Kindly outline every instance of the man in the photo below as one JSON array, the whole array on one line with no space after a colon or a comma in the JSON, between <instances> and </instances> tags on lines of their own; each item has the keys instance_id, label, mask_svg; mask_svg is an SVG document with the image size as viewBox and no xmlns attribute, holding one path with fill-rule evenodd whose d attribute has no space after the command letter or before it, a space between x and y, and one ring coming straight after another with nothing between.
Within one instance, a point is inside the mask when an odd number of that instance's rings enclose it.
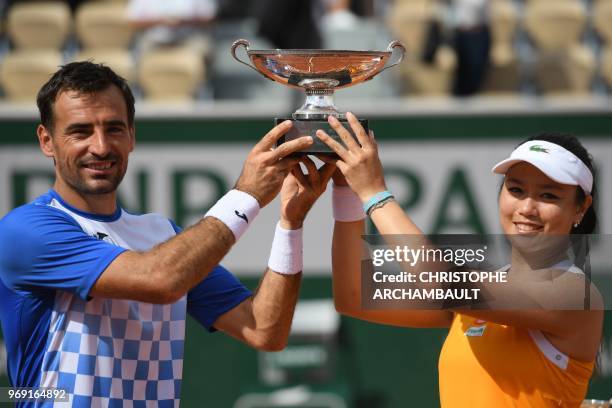
<instances>
[{"instance_id":1,"label":"man","mask_svg":"<svg viewBox=\"0 0 612 408\"><path fill-rule=\"evenodd\" d=\"M489 21L489 2L485 0L451 0L451 11L454 23L454 36L453 43L457 58L457 64L454 87L454 94L461 97L470 96L480 91L488 70L491 45L491 37Z\"/></svg>"},{"instance_id":2,"label":"man","mask_svg":"<svg viewBox=\"0 0 612 408\"><path fill-rule=\"evenodd\" d=\"M52 190L30 203L11 211L0 223L0 316L8 354L9 379L12 386L63 388L70 394L69 406L178 406L182 373L183 346L186 311L209 330L220 330L260 350L280 350L286 344L301 277L301 225L309 209L323 191L334 167L327 166L318 171L311 161L302 160L308 169L308 176L302 174L296 159L282 158L313 143L307 136L272 149L276 141L290 128L290 121L273 128L250 152L234 189L221 198L198 224L181 232L172 222L156 214L131 215L116 205L116 190L126 172L129 155L135 144L134 98L126 82L107 67L87 62L75 62L62 67L40 90L37 101L42 121L37 130L41 151L54 161L56 179ZM218 263L262 208L276 196L282 187L281 219L276 230L268 268L254 296ZM17 406L34 406L39 403L29 402Z\"/></svg>"}]
</instances>

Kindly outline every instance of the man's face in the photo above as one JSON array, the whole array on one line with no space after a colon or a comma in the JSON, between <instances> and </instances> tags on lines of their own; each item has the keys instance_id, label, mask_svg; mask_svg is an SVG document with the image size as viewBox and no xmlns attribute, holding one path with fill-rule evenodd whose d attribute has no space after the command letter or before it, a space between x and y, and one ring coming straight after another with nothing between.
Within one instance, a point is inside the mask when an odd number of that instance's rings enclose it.
<instances>
[{"instance_id":1,"label":"man's face","mask_svg":"<svg viewBox=\"0 0 612 408\"><path fill-rule=\"evenodd\" d=\"M121 92L116 86L111 86L105 90L90 94L84 94L73 91L62 92L57 96L54 106L54 127L52 131L39 125L38 134L42 150L48 156L54 158L56 165L56 175L58 182L82 196L87 195L107 194L115 191L123 178L127 169L128 157L134 146L134 128L129 125L126 105Z\"/></svg>"}]
</instances>

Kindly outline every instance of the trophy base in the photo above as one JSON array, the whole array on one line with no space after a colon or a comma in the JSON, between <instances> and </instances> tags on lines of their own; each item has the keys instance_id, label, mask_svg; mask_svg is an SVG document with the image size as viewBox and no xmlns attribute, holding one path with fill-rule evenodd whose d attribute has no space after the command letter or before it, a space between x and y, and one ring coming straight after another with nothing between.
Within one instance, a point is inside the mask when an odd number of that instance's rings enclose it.
<instances>
[{"instance_id":1,"label":"trophy base","mask_svg":"<svg viewBox=\"0 0 612 408\"><path fill-rule=\"evenodd\" d=\"M323 130L335 140L344 146L344 143L338 134L330 126L326 119L306 119L280 118L275 118L276 126L286 120L291 120L294 126L284 135L278 140L277 145L278 146L285 142L293 140L303 136L312 136L314 143L306 149L295 152L293 156L314 155L324 155L338 158L338 155L332 150L316 136L316 131L320 129ZM354 140L359 144L356 137L353 133L346 119L338 119L350 133ZM367 133L369 132L368 123L368 119L361 119L359 121Z\"/></svg>"}]
</instances>

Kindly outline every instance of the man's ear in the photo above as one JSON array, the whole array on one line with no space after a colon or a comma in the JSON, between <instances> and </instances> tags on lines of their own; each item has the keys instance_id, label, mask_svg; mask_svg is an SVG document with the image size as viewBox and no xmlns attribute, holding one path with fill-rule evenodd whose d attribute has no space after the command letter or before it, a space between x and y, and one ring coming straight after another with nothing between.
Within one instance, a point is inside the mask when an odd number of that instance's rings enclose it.
<instances>
[{"instance_id":1,"label":"man's ear","mask_svg":"<svg viewBox=\"0 0 612 408\"><path fill-rule=\"evenodd\" d=\"M133 126L129 127L130 139L130 152L132 152L134 150L136 141L135 138L135 125L131 125Z\"/></svg>"},{"instance_id":2,"label":"man's ear","mask_svg":"<svg viewBox=\"0 0 612 408\"><path fill-rule=\"evenodd\" d=\"M37 128L37 134L40 148L44 155L48 157L55 157L51 133L46 127L41 124L39 124Z\"/></svg>"}]
</instances>

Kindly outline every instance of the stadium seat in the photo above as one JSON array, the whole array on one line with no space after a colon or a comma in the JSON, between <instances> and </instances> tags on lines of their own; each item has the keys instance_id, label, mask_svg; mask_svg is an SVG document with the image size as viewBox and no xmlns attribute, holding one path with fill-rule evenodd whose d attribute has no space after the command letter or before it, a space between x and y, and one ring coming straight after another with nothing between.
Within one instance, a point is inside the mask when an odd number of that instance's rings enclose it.
<instances>
[{"instance_id":1,"label":"stadium seat","mask_svg":"<svg viewBox=\"0 0 612 408\"><path fill-rule=\"evenodd\" d=\"M362 18L357 27L348 29L339 29L331 27L322 29L321 32L323 40L323 48L329 49L352 50L372 50L385 51L390 41L390 37L386 28L377 21ZM392 96L396 88L392 84L393 77L397 75L399 71L394 68L393 71L388 71L372 80L358 86L348 88L338 91L337 98L341 105L345 100L349 101L353 99L379 97L387 97ZM392 57L394 62L398 57L398 53Z\"/></svg>"},{"instance_id":2,"label":"stadium seat","mask_svg":"<svg viewBox=\"0 0 612 408\"><path fill-rule=\"evenodd\" d=\"M516 8L510 0L492 0L490 8L492 43L490 57L490 63L483 86L482 92L488 94L505 94L518 92L520 84L520 64L517 56L514 50L513 42L517 27L518 21Z\"/></svg>"},{"instance_id":3,"label":"stadium seat","mask_svg":"<svg viewBox=\"0 0 612 408\"><path fill-rule=\"evenodd\" d=\"M202 55L193 54L188 47L161 47L146 52L141 56L138 74L140 84L144 91L145 99L152 101L181 102L192 100L197 89L204 76L205 69Z\"/></svg>"},{"instance_id":4,"label":"stadium seat","mask_svg":"<svg viewBox=\"0 0 612 408\"><path fill-rule=\"evenodd\" d=\"M110 67L118 74L130 82L135 80L134 69L135 71L135 65L131 54L128 50L118 49L92 49L79 52L74 58L75 61L87 60L91 60L97 63L102 63Z\"/></svg>"},{"instance_id":5,"label":"stadium seat","mask_svg":"<svg viewBox=\"0 0 612 408\"><path fill-rule=\"evenodd\" d=\"M390 40L389 33L384 25L373 19L364 19L361 18L357 27L348 29L339 29L331 27L323 27L321 31L323 42L323 48L328 49L363 50L385 50Z\"/></svg>"},{"instance_id":6,"label":"stadium seat","mask_svg":"<svg viewBox=\"0 0 612 408\"><path fill-rule=\"evenodd\" d=\"M601 70L602 76L610 89L612 89L612 47L608 47L602 52L601 59Z\"/></svg>"},{"instance_id":7,"label":"stadium seat","mask_svg":"<svg viewBox=\"0 0 612 408\"><path fill-rule=\"evenodd\" d=\"M572 45L578 43L586 22L586 12L582 3L577 0L555 0L553 7L552 2L543 0L528 3L525 10L525 27L528 33L538 48L545 51L557 51L569 48Z\"/></svg>"},{"instance_id":8,"label":"stadium seat","mask_svg":"<svg viewBox=\"0 0 612 408\"><path fill-rule=\"evenodd\" d=\"M120 48L127 49L132 39L133 31L127 19L126 5L120 2L92 1L83 4L79 7L76 13L76 29L78 37L84 47L88 49L101 48Z\"/></svg>"},{"instance_id":9,"label":"stadium seat","mask_svg":"<svg viewBox=\"0 0 612 408\"><path fill-rule=\"evenodd\" d=\"M233 42L238 38L248 38L252 49L270 49L275 48L271 43L257 36L257 21L250 19L238 21L219 22L211 30L212 40L210 80L215 100L224 100L246 99L255 100L285 100L290 97L289 88L265 79L259 74L234 60L229 51ZM247 58L242 49L238 51L238 55L243 59Z\"/></svg>"},{"instance_id":10,"label":"stadium seat","mask_svg":"<svg viewBox=\"0 0 612 408\"><path fill-rule=\"evenodd\" d=\"M60 49L64 43L72 28L72 21L69 7L65 2L47 1L35 1L33 2L22 2L14 4L8 11L7 22L7 32L15 47L19 49Z\"/></svg>"},{"instance_id":11,"label":"stadium seat","mask_svg":"<svg viewBox=\"0 0 612 408\"><path fill-rule=\"evenodd\" d=\"M393 3L395 7L396 6L405 4L409 4L413 5L419 3L423 4L427 3L432 4L439 4L440 0L393 0L389 3Z\"/></svg>"},{"instance_id":12,"label":"stadium seat","mask_svg":"<svg viewBox=\"0 0 612 408\"><path fill-rule=\"evenodd\" d=\"M608 45L612 45L612 1L608 0L600 0L594 4L592 13L593 17L593 23L596 30L599 35Z\"/></svg>"},{"instance_id":13,"label":"stadium seat","mask_svg":"<svg viewBox=\"0 0 612 408\"><path fill-rule=\"evenodd\" d=\"M37 93L39 89L50 77L58 68L62 62L61 54L57 51L53 50L17 50L8 54L3 60L0 69L0 82L4 90L8 100L14 102L34 104Z\"/></svg>"},{"instance_id":14,"label":"stadium seat","mask_svg":"<svg viewBox=\"0 0 612 408\"><path fill-rule=\"evenodd\" d=\"M415 60L401 65L402 73L407 86L408 95L433 96L442 96L451 94L454 76L454 72L457 62L455 53L450 47L442 46L438 50L432 64L423 63Z\"/></svg>"},{"instance_id":15,"label":"stadium seat","mask_svg":"<svg viewBox=\"0 0 612 408\"><path fill-rule=\"evenodd\" d=\"M388 24L393 32L404 45L409 56L417 55L421 55L427 34L429 25L432 20L440 18L441 10L441 6L437 1L417 0L394 3L390 12L390 17Z\"/></svg>"},{"instance_id":16,"label":"stadium seat","mask_svg":"<svg viewBox=\"0 0 612 408\"><path fill-rule=\"evenodd\" d=\"M564 51L541 53L536 64L535 73L537 86L544 95L585 95L590 94L591 89L591 85L596 68L596 63L594 53L588 48L581 45L575 45Z\"/></svg>"},{"instance_id":17,"label":"stadium seat","mask_svg":"<svg viewBox=\"0 0 612 408\"><path fill-rule=\"evenodd\" d=\"M395 37L401 41L406 48L406 58L407 62L401 65L401 73L405 87L401 90L409 95L437 96L450 94L452 87L454 72L457 63L454 51L449 46L442 46L437 49L431 64L422 62L423 48L425 44L431 22L436 20L441 21L443 13L443 5L437 0L405 0L395 2L389 14L388 25L393 32Z\"/></svg>"},{"instance_id":18,"label":"stadium seat","mask_svg":"<svg viewBox=\"0 0 612 408\"><path fill-rule=\"evenodd\" d=\"M510 44L513 42L518 23L517 10L511 0L493 0L490 5L491 35L493 44Z\"/></svg>"},{"instance_id":19,"label":"stadium seat","mask_svg":"<svg viewBox=\"0 0 612 408\"><path fill-rule=\"evenodd\" d=\"M517 93L519 90L521 82L521 69L519 60L512 47L497 45L491 50L490 63L482 88L482 93L490 95L505 95Z\"/></svg>"}]
</instances>

